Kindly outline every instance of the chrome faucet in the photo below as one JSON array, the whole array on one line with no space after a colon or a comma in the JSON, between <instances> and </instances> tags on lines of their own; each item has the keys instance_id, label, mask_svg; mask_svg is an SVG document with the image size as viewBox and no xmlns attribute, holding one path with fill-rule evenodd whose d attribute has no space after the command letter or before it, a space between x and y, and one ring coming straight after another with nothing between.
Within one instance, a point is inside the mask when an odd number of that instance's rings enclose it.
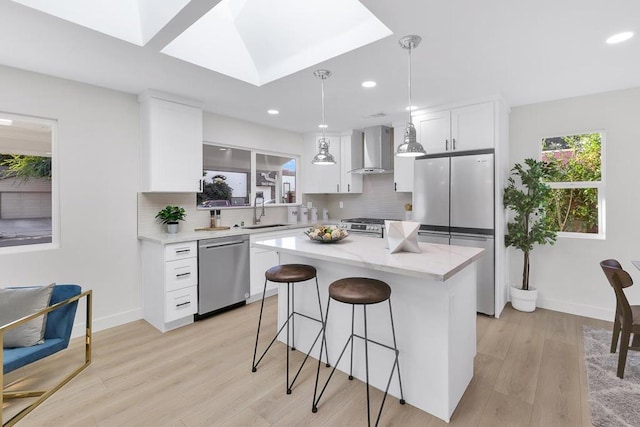
<instances>
[{"instance_id":1,"label":"chrome faucet","mask_svg":"<svg viewBox=\"0 0 640 427\"><path fill-rule=\"evenodd\" d=\"M265 216L264 200L263 193L262 191L257 191L256 194L254 201L254 206L253 225L256 225L260 223L260 221L261 217ZM257 214L257 208L258 200L260 200L262 207L261 213L259 217Z\"/></svg>"}]
</instances>

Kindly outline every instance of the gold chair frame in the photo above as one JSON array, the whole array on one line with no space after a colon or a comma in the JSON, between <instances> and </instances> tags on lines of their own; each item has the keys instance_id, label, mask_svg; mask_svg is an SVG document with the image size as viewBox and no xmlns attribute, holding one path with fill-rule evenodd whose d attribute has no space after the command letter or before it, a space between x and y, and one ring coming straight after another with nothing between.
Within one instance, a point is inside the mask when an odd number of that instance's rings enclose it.
<instances>
[{"instance_id":1,"label":"gold chair frame","mask_svg":"<svg viewBox=\"0 0 640 427\"><path fill-rule=\"evenodd\" d=\"M9 330L61 307L79 300L86 296L86 317L85 340L85 362L51 388L47 390L36 390L14 391L8 392L4 391L4 373L0 379L0 392L2 392L2 399L0 402L0 422L3 427L9 427L14 425L32 411L49 397L90 365L91 361L92 329L92 290L88 290L80 294L50 306L31 315L22 318L0 327L0 342L3 342L4 333ZM23 409L4 423L3 408L5 400L9 399L24 398L31 398L33 397L39 397L38 399ZM0 362L3 362L3 354L0 352Z\"/></svg>"}]
</instances>

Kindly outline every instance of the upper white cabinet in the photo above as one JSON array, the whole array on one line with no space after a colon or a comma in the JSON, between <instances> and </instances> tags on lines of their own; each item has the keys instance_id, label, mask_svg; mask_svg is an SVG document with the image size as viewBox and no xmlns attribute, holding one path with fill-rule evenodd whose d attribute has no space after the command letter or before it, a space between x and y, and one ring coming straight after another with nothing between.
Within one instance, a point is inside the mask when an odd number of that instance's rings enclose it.
<instances>
[{"instance_id":1,"label":"upper white cabinet","mask_svg":"<svg viewBox=\"0 0 640 427\"><path fill-rule=\"evenodd\" d=\"M489 148L494 148L495 135L494 102L486 102L477 104L455 108L450 110L439 111L416 115L413 120L418 134L418 140L423 146L428 154L456 151L465 151Z\"/></svg>"},{"instance_id":2,"label":"upper white cabinet","mask_svg":"<svg viewBox=\"0 0 640 427\"><path fill-rule=\"evenodd\" d=\"M305 134L303 140L303 159L304 193L323 193L327 194L342 193L362 193L362 176L348 172L361 166L362 160L362 131L352 131L347 134L326 136L330 143L329 152L335 157L336 165L315 165L311 163L313 158L318 152L318 140L322 137L321 134Z\"/></svg>"},{"instance_id":3,"label":"upper white cabinet","mask_svg":"<svg viewBox=\"0 0 640 427\"><path fill-rule=\"evenodd\" d=\"M413 192L414 182L414 157L399 157L394 155L394 190L397 192ZM394 153L397 152L398 146L404 142L404 131L406 126L406 122L401 124L397 124L394 128Z\"/></svg>"},{"instance_id":4,"label":"upper white cabinet","mask_svg":"<svg viewBox=\"0 0 640 427\"><path fill-rule=\"evenodd\" d=\"M141 136L142 140L141 165L141 192L201 192L202 166L202 146L203 118L202 109L196 106L196 102L182 99L174 96L153 91L146 91L139 96L141 107Z\"/></svg>"}]
</instances>

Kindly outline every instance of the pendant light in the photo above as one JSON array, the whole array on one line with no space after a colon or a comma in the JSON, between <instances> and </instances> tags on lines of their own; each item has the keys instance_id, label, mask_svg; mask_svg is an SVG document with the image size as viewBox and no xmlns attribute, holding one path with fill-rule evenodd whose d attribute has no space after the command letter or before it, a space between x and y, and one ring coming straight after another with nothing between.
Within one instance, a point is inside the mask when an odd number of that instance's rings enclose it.
<instances>
[{"instance_id":1,"label":"pendant light","mask_svg":"<svg viewBox=\"0 0 640 427\"><path fill-rule=\"evenodd\" d=\"M421 41L421 37L416 35L409 35L400 39L399 43L402 48L407 49L409 53L408 82L409 104L409 121L406 126L404 133L404 140L402 144L397 147L396 156L403 157L418 157L426 154L426 153L422 145L416 140L416 131L412 121L411 83L411 55L412 49L416 48Z\"/></svg>"},{"instance_id":2,"label":"pendant light","mask_svg":"<svg viewBox=\"0 0 640 427\"><path fill-rule=\"evenodd\" d=\"M328 138L325 137L326 124L325 120L324 85L324 81L331 76L331 71L324 69L320 69L313 72L315 76L321 79L321 91L322 113L322 137L318 142L318 146L319 152L314 157L311 164L322 165L335 165L336 163L334 156L329 153L329 147L330 143Z\"/></svg>"}]
</instances>

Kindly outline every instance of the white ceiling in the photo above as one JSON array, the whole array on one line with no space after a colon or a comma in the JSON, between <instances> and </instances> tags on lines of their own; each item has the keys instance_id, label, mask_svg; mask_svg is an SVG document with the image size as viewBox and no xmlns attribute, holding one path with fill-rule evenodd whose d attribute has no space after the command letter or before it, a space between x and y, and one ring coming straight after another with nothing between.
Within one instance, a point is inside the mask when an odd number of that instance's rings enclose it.
<instances>
[{"instance_id":1,"label":"white ceiling","mask_svg":"<svg viewBox=\"0 0 640 427\"><path fill-rule=\"evenodd\" d=\"M640 2L633 0L395 0L361 0L394 34L378 41L259 87L232 78L162 54L161 50L220 0L192 0L143 47L134 45L10 1L0 1L0 64L43 73L137 94L147 87L201 100L208 111L299 132L315 131L320 120L320 85L312 70L325 67L334 73L325 85L328 131L391 123L407 116L407 52L398 46L397 39L408 34L419 34L424 40L413 53L413 104L421 108L499 94L512 106L632 87L640 85ZM620 31L634 31L637 35L628 42L612 46L604 44L607 37ZM379 84L371 90L360 87L363 80L374 80ZM280 116L270 116L265 111L270 108L280 109ZM378 113L386 113L385 117L371 118Z\"/></svg>"}]
</instances>

